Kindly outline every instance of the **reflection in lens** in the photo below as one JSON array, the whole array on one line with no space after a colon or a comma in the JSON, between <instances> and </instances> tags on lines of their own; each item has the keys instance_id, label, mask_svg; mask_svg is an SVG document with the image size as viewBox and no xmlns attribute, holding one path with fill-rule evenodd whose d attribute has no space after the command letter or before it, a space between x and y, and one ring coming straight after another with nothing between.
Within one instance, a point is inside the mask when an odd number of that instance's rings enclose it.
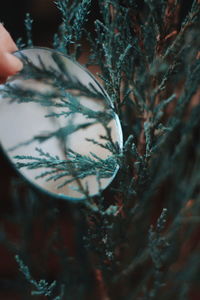
<instances>
[{"instance_id":1,"label":"reflection in lens","mask_svg":"<svg viewBox=\"0 0 200 300\"><path fill-rule=\"evenodd\" d=\"M11 160L17 167L27 180L48 192L71 199L79 199L98 194L99 190L104 190L113 179L118 169L116 157L122 146L122 136L120 124L117 116L114 112L111 102L104 90L88 72L67 57L54 51L40 48L32 48L15 53L24 61L24 68L21 73L11 78L8 83L1 88L0 113L0 137L1 145Z\"/></svg>"}]
</instances>

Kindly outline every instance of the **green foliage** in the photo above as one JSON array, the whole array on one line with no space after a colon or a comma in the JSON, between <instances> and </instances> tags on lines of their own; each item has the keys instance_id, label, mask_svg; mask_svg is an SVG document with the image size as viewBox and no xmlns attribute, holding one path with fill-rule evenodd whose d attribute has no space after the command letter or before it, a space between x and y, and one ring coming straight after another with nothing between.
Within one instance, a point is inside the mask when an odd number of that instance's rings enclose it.
<instances>
[{"instance_id":1,"label":"green foliage","mask_svg":"<svg viewBox=\"0 0 200 300\"><path fill-rule=\"evenodd\" d=\"M22 272L26 280L33 286L34 286L35 290L31 291L31 295L36 296L43 295L47 297L49 299L55 300L59 300L63 299L63 295L61 296L53 297L53 291L56 285L56 281L54 281L50 284L43 279L38 281L34 280L30 273L29 269L23 262L19 257L20 256L16 255L15 258L19 266L20 271Z\"/></svg>"},{"instance_id":2,"label":"green foliage","mask_svg":"<svg viewBox=\"0 0 200 300\"><path fill-rule=\"evenodd\" d=\"M164 262L163 261L167 258L164 258L164 253L165 255L166 250L169 246L169 245L165 237L164 238L161 234L164 229L164 226L166 222L166 209L163 209L161 215L157 221L156 227L154 231L153 227L152 225L149 231L149 250L151 258L155 267L155 279L154 284L149 294L151 298L155 298L159 290L162 286L162 268L164 264Z\"/></svg>"},{"instance_id":3,"label":"green foliage","mask_svg":"<svg viewBox=\"0 0 200 300\"><path fill-rule=\"evenodd\" d=\"M90 4L91 0L86 0L80 1L78 0L74 1L70 4L70 0L59 0L55 2L62 15L62 23L60 26L60 32L54 36L54 47L64 53L69 54L70 52L70 45L76 43L75 48L75 57L79 56L78 55L78 49L81 45L77 44L80 40L82 36L84 23L87 21L88 17Z\"/></svg>"},{"instance_id":4,"label":"green foliage","mask_svg":"<svg viewBox=\"0 0 200 300\"><path fill-rule=\"evenodd\" d=\"M120 168L115 182L104 193L99 183L99 194L95 197L90 197L87 190L81 190L88 200L80 204L64 203L59 215L54 215L52 206L39 209L39 196L35 197L33 206L37 204L39 212L49 212L44 218L44 223L50 219L60 221L61 211L73 207L73 223L76 247L71 257L63 244L58 251L57 243L62 239L62 235L55 231L53 225L49 243L61 260L65 270L54 275L59 286L64 285L66 299L84 299L135 300L158 299L167 300L173 298L183 300L192 298L191 293L199 284L200 273L199 254L200 172L200 137L199 133L200 117L199 91L200 85L199 33L200 23L200 1L192 0L190 9L182 20L178 8L184 6L183 1L142 1L98 0L100 17L95 22L95 33L91 34L84 30L85 22L89 19L90 1L60 1L55 2L62 15L62 23L58 32L54 37L54 47L60 51L68 54L74 59L79 57L81 39L86 38L91 51L86 65L98 65L99 75L112 102L107 113L95 112L84 106L73 95L69 95L69 89L76 88L80 94L93 97L96 92L92 86L88 89L78 82L74 82L74 86L64 86L63 72L61 64L59 73L51 69L39 71L27 61L22 74L27 77L44 78L57 89L55 94L34 94L31 90L26 92L8 84L4 90L4 96L11 96L13 101L30 102L34 101L46 106L56 105L48 100L61 94L60 101L56 104L63 112L49 114L47 117L61 118L80 111L88 120L87 127L97 120L104 126L106 134L102 138L102 144L90 138L90 142L110 151L112 156L104 160L95 155L87 156L68 150L68 161L54 156L38 148L38 157L19 157L18 167L38 168L45 167L46 171L40 175L51 181L63 177L63 184L70 182L64 177L71 174L76 181L89 175L98 175L99 179L109 177L117 164ZM113 142L108 124L113 115L113 111L118 114L122 125L125 142L122 150ZM17 259L21 270L25 277L36 289L36 295L50 293L56 283L49 284L45 281L35 281L22 261ZM53 137L71 134L80 128L62 128L45 136L33 137L42 141ZM61 205L54 201L53 208Z\"/></svg>"},{"instance_id":5,"label":"green foliage","mask_svg":"<svg viewBox=\"0 0 200 300\"><path fill-rule=\"evenodd\" d=\"M40 157L24 156L16 156L15 158L21 161L25 160L25 163L19 162L16 164L18 169L26 167L29 169L35 169L44 168L48 171L46 171L35 178L47 177L47 181L53 180L55 181L61 178L64 178L70 175L73 175L73 177L69 179L63 181L58 187L62 187L67 184L77 180L78 179L82 179L88 176L98 174L99 178L108 178L112 176L116 167L116 161L115 157L109 157L106 159L102 159L93 153L91 153L91 157L84 155L79 154L71 150L67 150L68 158L67 160L62 160L49 154L50 153L45 153L40 149L36 148L36 151L39 153Z\"/></svg>"},{"instance_id":6,"label":"green foliage","mask_svg":"<svg viewBox=\"0 0 200 300\"><path fill-rule=\"evenodd\" d=\"M26 14L25 22L25 26L27 34L27 45L28 47L32 47L33 46L32 37L32 26L33 20L31 18L29 13Z\"/></svg>"}]
</instances>

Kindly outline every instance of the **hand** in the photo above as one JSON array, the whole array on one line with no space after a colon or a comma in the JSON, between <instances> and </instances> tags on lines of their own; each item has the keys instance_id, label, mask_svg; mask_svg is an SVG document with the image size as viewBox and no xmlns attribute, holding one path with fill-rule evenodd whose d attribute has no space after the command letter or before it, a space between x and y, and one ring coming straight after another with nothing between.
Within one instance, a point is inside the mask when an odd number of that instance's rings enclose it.
<instances>
[{"instance_id":1,"label":"hand","mask_svg":"<svg viewBox=\"0 0 200 300\"><path fill-rule=\"evenodd\" d=\"M23 63L11 53L19 49L17 47L16 45L12 39L10 35L1 23L0 24L0 83L4 83L6 81L7 77L13 75L19 71L23 68Z\"/></svg>"}]
</instances>

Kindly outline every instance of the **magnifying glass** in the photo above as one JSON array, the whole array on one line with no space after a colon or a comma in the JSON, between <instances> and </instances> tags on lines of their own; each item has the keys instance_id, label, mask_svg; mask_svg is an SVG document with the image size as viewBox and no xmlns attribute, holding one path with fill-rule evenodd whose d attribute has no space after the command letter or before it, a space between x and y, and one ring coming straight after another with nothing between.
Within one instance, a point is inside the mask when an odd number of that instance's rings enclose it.
<instances>
[{"instance_id":1,"label":"magnifying glass","mask_svg":"<svg viewBox=\"0 0 200 300\"><path fill-rule=\"evenodd\" d=\"M6 84L1 86L0 93L0 143L3 150L11 162L25 179L42 191L56 197L74 201L83 200L89 196L95 196L112 182L119 168L117 161L117 154L122 148L123 140L121 126L110 99L108 95L103 88L91 74L79 64L68 57L54 50L36 47L19 51L14 54L23 60L24 68L20 73L10 78Z\"/></svg>"}]
</instances>

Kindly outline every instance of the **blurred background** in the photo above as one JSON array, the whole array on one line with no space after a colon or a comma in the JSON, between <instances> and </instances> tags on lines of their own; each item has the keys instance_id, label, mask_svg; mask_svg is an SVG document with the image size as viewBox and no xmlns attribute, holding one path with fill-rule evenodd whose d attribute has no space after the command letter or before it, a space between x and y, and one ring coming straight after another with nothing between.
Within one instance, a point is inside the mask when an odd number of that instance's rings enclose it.
<instances>
[{"instance_id":1,"label":"blurred background","mask_svg":"<svg viewBox=\"0 0 200 300\"><path fill-rule=\"evenodd\" d=\"M53 33L55 33L59 24L60 20L59 13L55 5L53 0L19 0L21 1L6 0L1 3L0 15L0 19L4 24L7 29L16 41L21 36L25 41L26 37L24 25L24 21L26 13L29 12L31 16L34 20L33 27L33 38L35 45L46 46L50 46L52 41Z\"/></svg>"},{"instance_id":2,"label":"blurred background","mask_svg":"<svg viewBox=\"0 0 200 300\"><path fill-rule=\"evenodd\" d=\"M58 27L61 22L61 16L53 0L22 0L18 1L10 0L6 0L1 3L0 16L0 21L3 22L5 26L12 36L15 41L21 37L26 42L26 35L24 23L25 16L27 12L30 13L32 19L34 20L33 25L33 41L35 46L41 46L52 47L53 36L57 31ZM94 20L100 17L97 0L91 0L91 9L92 13L89 15L89 19L86 25L86 29L90 31L94 32Z\"/></svg>"},{"instance_id":3,"label":"blurred background","mask_svg":"<svg viewBox=\"0 0 200 300\"><path fill-rule=\"evenodd\" d=\"M55 272L59 272L59 265L56 261L55 257L50 252L51 258L47 264L48 256L44 258L44 252L41 256L41 248L45 249L46 243L43 239L46 234L51 234L57 219L60 218L60 228L64 236L68 236L68 240L63 241L68 249L73 252L73 228L70 213L67 209L67 205L60 202L55 208L55 203L46 197L42 196L22 185L19 191L15 194L17 182L19 178L15 171L9 164L2 152L0 152L0 300L26 300L32 297L22 293L23 286L20 286L21 282L17 279L20 275L13 255L23 249L28 253L30 250L33 258L29 263L30 268L35 261L47 270L47 274L43 273L42 267L38 272L51 281ZM33 21L33 39L34 45L48 47L52 47L53 34L56 32L61 20L60 14L57 9L53 0L7 0L1 1L0 14L0 20L8 30L15 41L20 37L26 42L26 36L24 24L25 14L29 12ZM99 11L97 5L97 0L92 0L92 11L86 28L91 31L94 31L93 21L99 17ZM183 20L191 5L192 0L181 0L183 4L180 13L180 22ZM36 211L31 211L31 202L26 201L33 201L37 198L40 199L40 208ZM28 226L25 233L21 226L25 221ZM5 240L4 231L9 240L9 244L1 243ZM56 217L47 214L55 209L55 213ZM200 296L195 293L192 299L197 300ZM21 211L22 216L17 215L16 210ZM142 8L142 0L137 1ZM44 219L50 222L44 225ZM29 241L27 245L23 244L25 240ZM48 205L48 211L45 209ZM126 1L122 1L125 5ZM21 207L17 206L21 203Z\"/></svg>"},{"instance_id":4,"label":"blurred background","mask_svg":"<svg viewBox=\"0 0 200 300\"><path fill-rule=\"evenodd\" d=\"M22 0L18 1L10 0L5 0L7 1L2 1L0 11L0 21L3 22L8 31L11 33L12 37L16 40L20 37L24 38L26 40L25 28L24 27L24 21L26 13L29 12L31 16L34 21L33 26L33 37L34 45L41 46L52 46L52 41L53 35L56 31L61 21L60 14L57 9L54 0ZM93 21L100 17L100 15L97 0L91 0L91 8L92 12L89 16L89 21L87 22L86 29L93 32L94 28ZM193 0L180 0L181 5L180 18L181 23L190 8ZM139 9L142 9L144 0L136 0ZM122 5L126 6L126 1L120 0Z\"/></svg>"}]
</instances>

